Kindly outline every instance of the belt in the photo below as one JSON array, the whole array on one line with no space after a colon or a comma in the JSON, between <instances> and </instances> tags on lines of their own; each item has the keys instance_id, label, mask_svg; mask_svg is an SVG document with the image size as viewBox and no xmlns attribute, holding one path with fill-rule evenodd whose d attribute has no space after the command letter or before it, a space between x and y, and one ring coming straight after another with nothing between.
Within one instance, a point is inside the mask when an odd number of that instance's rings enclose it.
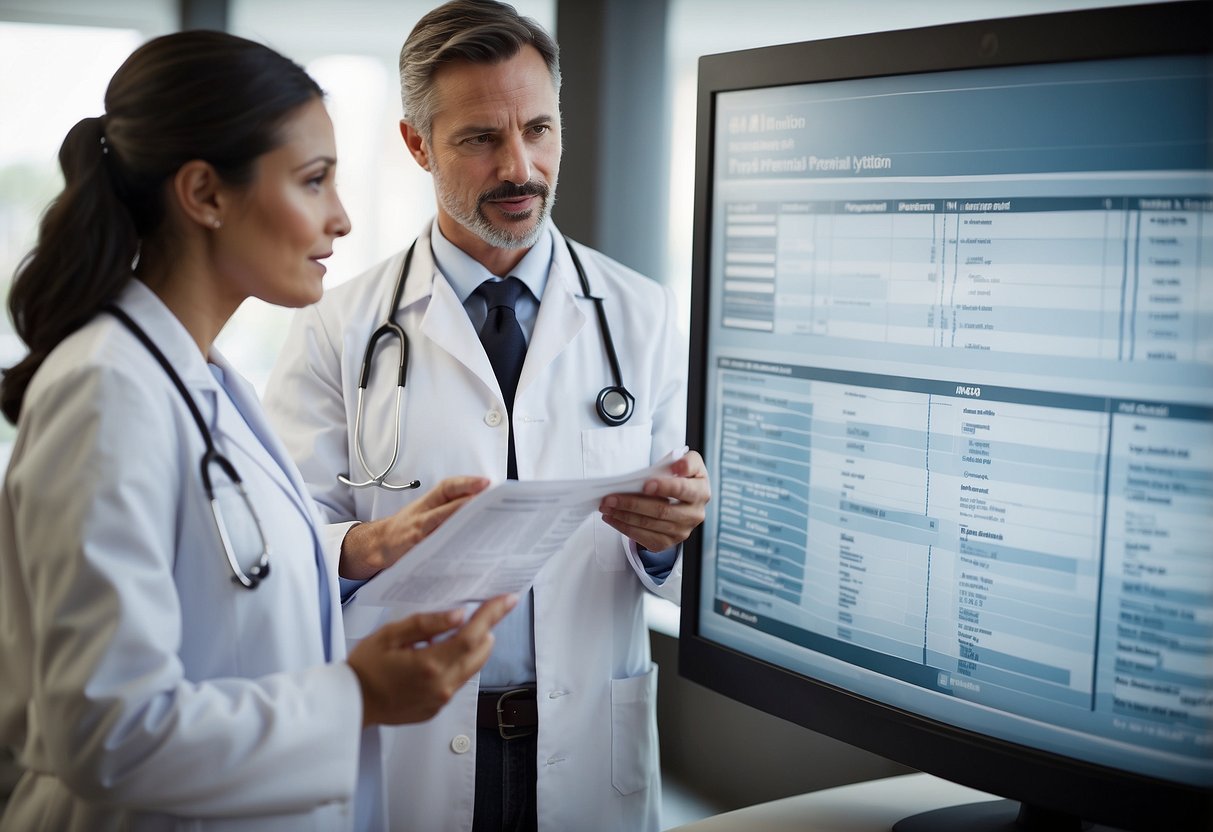
<instances>
[{"instance_id":1,"label":"belt","mask_svg":"<svg viewBox=\"0 0 1213 832\"><path fill-rule=\"evenodd\" d=\"M527 736L538 730L538 716L536 700L536 692L534 688L517 688L504 691L481 692L478 697L477 714L477 728L496 729L502 738L507 740Z\"/></svg>"}]
</instances>

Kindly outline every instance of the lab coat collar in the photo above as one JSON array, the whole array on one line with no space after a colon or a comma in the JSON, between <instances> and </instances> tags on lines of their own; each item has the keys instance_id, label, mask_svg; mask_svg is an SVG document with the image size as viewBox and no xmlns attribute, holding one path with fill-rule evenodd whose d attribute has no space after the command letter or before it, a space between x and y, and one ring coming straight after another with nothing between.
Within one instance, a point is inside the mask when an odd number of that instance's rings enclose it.
<instances>
[{"instance_id":1,"label":"lab coat collar","mask_svg":"<svg viewBox=\"0 0 1213 832\"><path fill-rule=\"evenodd\" d=\"M429 228L417 240L401 307L405 309L417 301L427 297L430 301L421 324L421 332L474 373L490 390L499 391L495 375L461 300L445 278L440 277L432 252ZM520 375L516 398L518 402L532 381L541 377L543 372L568 345L588 320L576 299L582 294L575 269L562 237L553 225L549 224L552 260L531 339Z\"/></svg>"},{"instance_id":2,"label":"lab coat collar","mask_svg":"<svg viewBox=\"0 0 1213 832\"><path fill-rule=\"evenodd\" d=\"M404 323L404 313L416 304L428 300L421 312L420 333L440 347L475 374L490 389L497 389L496 378L466 311L450 285L437 269L431 246L432 222L416 240L401 305L397 312L397 322Z\"/></svg>"},{"instance_id":3,"label":"lab coat collar","mask_svg":"<svg viewBox=\"0 0 1213 832\"><path fill-rule=\"evenodd\" d=\"M569 344L587 323L587 315L580 305L589 301L578 301L582 294L578 277L563 237L552 224L551 228L552 250L551 265L546 286L542 295L534 329L520 376L516 397L521 397L532 382L541 379L546 369ZM583 266L588 259L582 254Z\"/></svg>"},{"instance_id":4,"label":"lab coat collar","mask_svg":"<svg viewBox=\"0 0 1213 832\"><path fill-rule=\"evenodd\" d=\"M580 260L586 271L591 293L595 296L605 298L610 297L610 288L596 271L594 261L594 252L586 246L567 238L552 225L553 249L553 258L551 275L562 280L568 293L587 303L572 257L567 249L570 243L577 249Z\"/></svg>"},{"instance_id":5,"label":"lab coat collar","mask_svg":"<svg viewBox=\"0 0 1213 832\"><path fill-rule=\"evenodd\" d=\"M134 278L115 301L145 331L167 359L193 397L207 426L222 450L223 442L243 447L244 432L226 424L223 410L218 407L217 396L226 395L211 372L197 345L184 326L158 296L140 280ZM212 347L209 360L222 370L233 402L256 439L278 464L274 468L260 465L279 484L310 522L314 519L306 490L286 452L263 416L256 393L216 348ZM255 448L244 448L251 458L260 459Z\"/></svg>"},{"instance_id":6,"label":"lab coat collar","mask_svg":"<svg viewBox=\"0 0 1213 832\"><path fill-rule=\"evenodd\" d=\"M566 292L577 297L582 297L582 289L564 237L554 224L549 221L547 237L550 241L550 250L538 252L547 262L542 264L547 270L546 278L542 282L531 278L528 272L520 276L535 296L541 301L547 293L549 280L556 278L564 282ZM416 239L410 271L399 310L403 310L432 295L435 279L440 275L433 251L435 221L431 220ZM600 280L596 285L591 274L591 289L597 296L606 297L609 293L607 288ZM397 274L404 261L403 252L389 268L393 275ZM467 296L477 287L473 286L464 294L452 289L461 306L466 300ZM583 266L588 262L587 251L583 245L581 255ZM538 243L533 252L542 247Z\"/></svg>"},{"instance_id":7,"label":"lab coat collar","mask_svg":"<svg viewBox=\"0 0 1213 832\"><path fill-rule=\"evenodd\" d=\"M272 467L262 463L261 456L251 449L248 455L279 484L314 527L316 519L312 512L312 501L295 465L265 416L256 391L217 350L212 350L211 362L222 371L227 392L235 408L264 450L276 465ZM229 428L224 410L215 406L213 431L227 442L238 445L245 432ZM216 385L215 395L223 395Z\"/></svg>"},{"instance_id":8,"label":"lab coat collar","mask_svg":"<svg viewBox=\"0 0 1213 832\"><path fill-rule=\"evenodd\" d=\"M431 247L436 265L449 283L462 304L466 304L468 299L483 282L494 277L483 265L445 238L436 224L432 223L430 233ZM524 283L535 299L542 298L551 267L553 244L551 227L549 223L544 228L538 240L508 274Z\"/></svg>"},{"instance_id":9,"label":"lab coat collar","mask_svg":"<svg viewBox=\"0 0 1213 832\"><path fill-rule=\"evenodd\" d=\"M129 314L138 325L144 329L166 358L188 388L217 392L217 383L207 367L207 362L193 339L182 323L153 291L139 279L132 279L119 295L116 305Z\"/></svg>"}]
</instances>

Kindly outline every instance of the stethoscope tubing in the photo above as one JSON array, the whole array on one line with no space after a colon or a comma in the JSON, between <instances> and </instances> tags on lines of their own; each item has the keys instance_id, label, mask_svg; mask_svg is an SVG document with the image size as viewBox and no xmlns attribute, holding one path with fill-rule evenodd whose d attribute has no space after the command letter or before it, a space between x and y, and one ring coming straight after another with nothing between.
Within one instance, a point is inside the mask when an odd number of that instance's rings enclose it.
<instances>
[{"instance_id":1,"label":"stethoscope tubing","mask_svg":"<svg viewBox=\"0 0 1213 832\"><path fill-rule=\"evenodd\" d=\"M403 484L388 483L386 478L397 462L400 448L402 399L406 382L410 348L408 336L396 320L417 243L415 239L407 251L394 285L391 301L383 322L371 333L363 354L359 377L355 417L355 453L368 479L356 482L346 473L337 477L342 484L355 488L381 487L390 490L406 490L420 487L420 482L416 480ZM396 338L400 348L397 379L395 441L392 459L384 470L376 475L366 461L363 425L365 391L369 385L375 352L381 339L389 336ZM584 297L592 301L614 383L602 388L595 401L595 410L601 420L609 426L620 426L629 420L634 410L635 399L624 385L619 361L605 310L604 298L593 294L585 269L571 241L565 237L566 246L572 260Z\"/></svg>"},{"instance_id":2,"label":"stethoscope tubing","mask_svg":"<svg viewBox=\"0 0 1213 832\"><path fill-rule=\"evenodd\" d=\"M113 304L107 304L101 309L113 316L140 341L165 372L186 405L201 435L205 448L200 464L201 479L221 545L232 572L232 581L248 589L254 589L270 574L269 547L260 520L241 478L232 463L217 449L212 435L197 405L184 383L167 358L143 328L138 325L125 311ZM260 540L261 553L256 564L246 572L237 559L216 497L210 471L211 464L218 466L233 484L251 515Z\"/></svg>"}]
</instances>

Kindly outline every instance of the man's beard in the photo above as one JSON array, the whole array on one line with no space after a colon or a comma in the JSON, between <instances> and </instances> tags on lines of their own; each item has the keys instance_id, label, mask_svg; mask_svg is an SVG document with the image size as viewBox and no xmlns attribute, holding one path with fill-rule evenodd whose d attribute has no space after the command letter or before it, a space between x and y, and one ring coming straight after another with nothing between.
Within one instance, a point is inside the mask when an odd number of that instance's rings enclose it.
<instances>
[{"instance_id":1,"label":"man's beard","mask_svg":"<svg viewBox=\"0 0 1213 832\"><path fill-rule=\"evenodd\" d=\"M432 170L440 205L462 226L493 247L505 249L524 249L532 247L536 243L543 232L554 202L554 190L542 182L533 180L521 185L506 182L480 195L474 208L469 210L446 185L446 181L436 166ZM532 195L540 197L540 206L533 226L523 233L516 233L507 228L501 228L490 221L483 208L485 201L518 198ZM521 219L537 211L532 208L515 216Z\"/></svg>"}]
</instances>

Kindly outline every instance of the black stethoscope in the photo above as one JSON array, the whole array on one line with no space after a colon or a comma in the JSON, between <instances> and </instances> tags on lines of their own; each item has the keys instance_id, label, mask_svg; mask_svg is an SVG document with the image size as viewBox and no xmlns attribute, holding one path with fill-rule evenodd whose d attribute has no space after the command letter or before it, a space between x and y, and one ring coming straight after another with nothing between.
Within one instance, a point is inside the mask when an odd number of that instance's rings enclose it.
<instances>
[{"instance_id":1,"label":"black stethoscope","mask_svg":"<svg viewBox=\"0 0 1213 832\"><path fill-rule=\"evenodd\" d=\"M212 516L226 557L233 574L232 580L247 589L253 590L270 574L269 549L261 523L241 479L232 463L216 448L213 438L195 402L179 376L161 351L146 332L125 312L111 303L101 309L116 317L147 349L162 367L185 402L203 438L205 450L200 462L201 478L205 493L210 503ZM261 553L255 565L245 572L236 556L214 492L211 476L211 466L217 466L235 486L251 516L260 541Z\"/></svg>"},{"instance_id":2,"label":"black stethoscope","mask_svg":"<svg viewBox=\"0 0 1213 832\"><path fill-rule=\"evenodd\" d=\"M363 357L358 388L355 425L355 448L358 459L369 479L357 483L347 475L338 475L337 479L343 484L356 488L377 486L394 492L421 487L418 480L399 485L387 482L386 478L396 464L400 449L402 400L409 355L409 340L402 327L396 323L395 316L401 301L416 242L415 240L407 253L395 286L387 318L370 336ZM366 461L362 431L364 395L369 383L374 354L379 340L387 335L398 340L400 351L397 382L395 424L395 441L391 460L381 473L374 473ZM607 425L613 427L625 424L634 412L635 399L624 386L617 356L604 308L603 298L593 295L583 266L571 242L566 237L565 242L579 279L584 297L594 302L600 329L614 382L601 390L596 398L595 409L600 419Z\"/></svg>"}]
</instances>

